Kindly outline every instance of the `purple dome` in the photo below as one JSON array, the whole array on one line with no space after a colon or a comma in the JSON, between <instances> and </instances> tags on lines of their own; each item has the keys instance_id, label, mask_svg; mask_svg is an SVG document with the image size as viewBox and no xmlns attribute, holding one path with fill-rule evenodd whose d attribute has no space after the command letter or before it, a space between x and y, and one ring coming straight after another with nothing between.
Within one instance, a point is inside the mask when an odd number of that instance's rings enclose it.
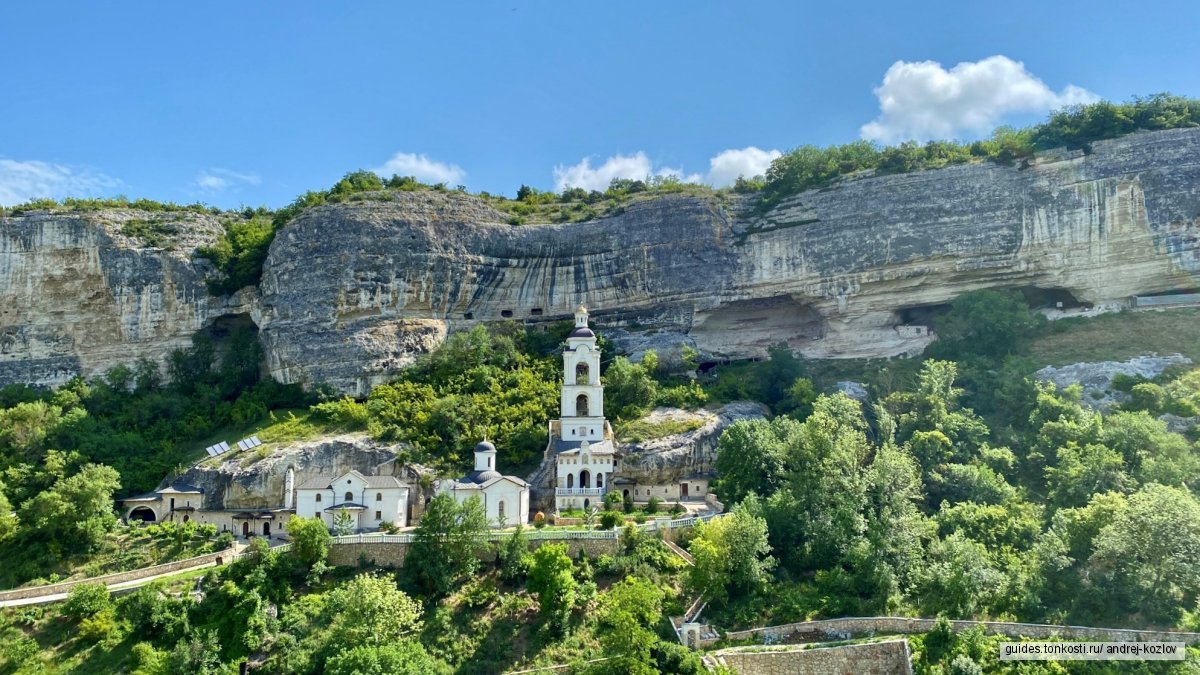
<instances>
[{"instance_id":1,"label":"purple dome","mask_svg":"<svg viewBox=\"0 0 1200 675\"><path fill-rule=\"evenodd\" d=\"M569 335L568 338L594 338L595 334L589 328L583 327L574 329Z\"/></svg>"}]
</instances>

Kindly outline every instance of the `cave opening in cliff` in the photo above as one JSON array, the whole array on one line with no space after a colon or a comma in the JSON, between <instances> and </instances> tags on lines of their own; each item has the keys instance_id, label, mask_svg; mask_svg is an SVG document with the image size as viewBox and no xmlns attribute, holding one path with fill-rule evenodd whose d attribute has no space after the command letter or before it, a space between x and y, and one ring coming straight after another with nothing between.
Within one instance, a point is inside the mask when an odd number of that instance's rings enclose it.
<instances>
[{"instance_id":1,"label":"cave opening in cliff","mask_svg":"<svg viewBox=\"0 0 1200 675\"><path fill-rule=\"evenodd\" d=\"M826 332L825 319L816 308L785 295L760 299L742 300L725 303L712 310L696 313L690 336L702 350L742 358L763 356L771 345L784 342L795 349L822 338Z\"/></svg>"},{"instance_id":2,"label":"cave opening in cliff","mask_svg":"<svg viewBox=\"0 0 1200 675\"><path fill-rule=\"evenodd\" d=\"M211 344L214 362L224 365L234 358L238 363L231 363L232 369L245 373L247 378L253 373L261 372L263 358L258 327L248 313L232 313L219 316L213 319L198 332L198 336L206 340Z\"/></svg>"},{"instance_id":3,"label":"cave opening in cliff","mask_svg":"<svg viewBox=\"0 0 1200 675\"><path fill-rule=\"evenodd\" d=\"M1065 309L1090 308L1092 304L1079 301L1069 290L1060 288L1044 288L1031 286L1014 289L1021 294L1027 305L1034 309Z\"/></svg>"},{"instance_id":4,"label":"cave opening in cliff","mask_svg":"<svg viewBox=\"0 0 1200 675\"><path fill-rule=\"evenodd\" d=\"M897 313L899 325L909 325L933 327L935 320L949 311L951 306L948 302L939 304L925 305L901 308Z\"/></svg>"}]
</instances>

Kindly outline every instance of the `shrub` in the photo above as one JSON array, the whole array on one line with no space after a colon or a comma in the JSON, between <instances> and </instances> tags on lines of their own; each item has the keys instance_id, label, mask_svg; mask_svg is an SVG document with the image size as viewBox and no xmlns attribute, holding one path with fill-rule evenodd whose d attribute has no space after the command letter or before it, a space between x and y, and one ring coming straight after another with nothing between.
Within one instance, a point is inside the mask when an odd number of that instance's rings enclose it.
<instances>
[{"instance_id":1,"label":"shrub","mask_svg":"<svg viewBox=\"0 0 1200 675\"><path fill-rule=\"evenodd\" d=\"M607 510L602 513L600 517L600 528L606 530L611 530L618 526L624 519L620 512L613 510Z\"/></svg>"},{"instance_id":2,"label":"shrub","mask_svg":"<svg viewBox=\"0 0 1200 675\"><path fill-rule=\"evenodd\" d=\"M78 621L95 615L111 607L109 592L106 586L101 583L83 583L70 589L63 607L63 614Z\"/></svg>"},{"instance_id":3,"label":"shrub","mask_svg":"<svg viewBox=\"0 0 1200 675\"><path fill-rule=\"evenodd\" d=\"M660 507L661 501L658 497L654 496L649 499L646 506L645 511L650 514L654 514L658 512Z\"/></svg>"}]
</instances>

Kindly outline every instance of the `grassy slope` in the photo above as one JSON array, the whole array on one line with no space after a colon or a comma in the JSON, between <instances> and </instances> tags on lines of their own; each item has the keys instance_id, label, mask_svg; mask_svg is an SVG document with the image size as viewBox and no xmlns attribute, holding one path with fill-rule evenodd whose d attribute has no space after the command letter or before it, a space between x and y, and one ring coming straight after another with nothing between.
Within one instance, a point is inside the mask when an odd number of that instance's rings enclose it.
<instances>
[{"instance_id":1,"label":"grassy slope","mask_svg":"<svg viewBox=\"0 0 1200 675\"><path fill-rule=\"evenodd\" d=\"M1082 361L1124 360L1153 352L1164 355L1178 352L1200 363L1200 308L1181 308L1169 310L1147 311L1128 311L1085 319L1080 318L1064 319L1051 323L1049 332L1032 345L1031 354L1040 364L1057 366Z\"/></svg>"}]
</instances>

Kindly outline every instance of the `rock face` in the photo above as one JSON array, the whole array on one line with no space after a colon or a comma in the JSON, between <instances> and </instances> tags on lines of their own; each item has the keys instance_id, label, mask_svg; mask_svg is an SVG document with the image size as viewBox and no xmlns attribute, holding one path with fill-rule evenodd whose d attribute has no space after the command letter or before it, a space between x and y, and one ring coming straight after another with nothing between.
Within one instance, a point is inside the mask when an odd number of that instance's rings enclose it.
<instances>
[{"instance_id":1,"label":"rock face","mask_svg":"<svg viewBox=\"0 0 1200 675\"><path fill-rule=\"evenodd\" d=\"M395 459L401 446L376 442L361 434L346 434L309 441L281 444L271 450L272 454L256 462L252 461L253 451L245 452L216 464L209 460L191 468L177 480L204 489L204 509L228 510L280 508L285 505L285 480L289 467L294 469L294 486L319 475L337 475L354 469L366 475L393 475L410 485L410 502L416 499L421 477L427 471L420 466L396 464Z\"/></svg>"},{"instance_id":2,"label":"rock face","mask_svg":"<svg viewBox=\"0 0 1200 675\"><path fill-rule=\"evenodd\" d=\"M689 411L671 408L657 408L644 419L649 422L697 420L704 424L693 431L638 443L620 443L620 458L614 473L624 479L629 479L641 484L657 485L677 482L682 478L694 476L712 476L716 474L713 464L716 458L716 445L721 435L728 426L740 420L765 418L768 412L766 406L753 402L733 402L715 411L703 410Z\"/></svg>"},{"instance_id":3,"label":"rock face","mask_svg":"<svg viewBox=\"0 0 1200 675\"><path fill-rule=\"evenodd\" d=\"M762 215L744 198L673 196L629 205L620 215L586 223L513 227L482 200L449 192L397 193L385 201L350 202L307 210L279 233L271 246L258 298L231 301L208 298L202 283L206 263L192 259L191 249L219 225L207 216L194 216L197 242L182 242L176 251L149 248L120 236L118 224L143 214L33 215L0 219L0 380L54 384L77 372L88 374L144 356L157 359L219 315L248 312L259 327L271 374L285 382L327 382L343 392L361 395L457 330L485 320L557 321L585 302L601 331L621 328L630 350L692 345L710 357L752 357L781 339L811 358L868 357L915 353L931 340L929 317L958 295L981 287L1039 289L1052 305L1119 306L1131 297L1195 287L1200 279L1200 128L1141 133L1094 144L1092 153L1051 152L1023 168L984 163L892 176L860 176L794 196Z\"/></svg>"},{"instance_id":4,"label":"rock face","mask_svg":"<svg viewBox=\"0 0 1200 675\"><path fill-rule=\"evenodd\" d=\"M1060 367L1048 366L1037 371L1035 375L1038 380L1054 383L1059 389L1078 384L1084 389L1081 402L1085 405L1102 410L1107 410L1126 401L1128 394L1112 389L1113 379L1119 374L1133 377L1138 376L1149 379L1156 377L1171 366L1190 364L1192 360L1180 354L1165 356L1139 356L1124 362L1110 361L1072 364Z\"/></svg>"},{"instance_id":5,"label":"rock face","mask_svg":"<svg viewBox=\"0 0 1200 675\"><path fill-rule=\"evenodd\" d=\"M77 375L92 376L119 364L130 364L142 357L161 364L172 350L188 346L193 333L221 314L249 311L242 298L233 301L210 297L204 281L213 268L207 261L192 258L195 247L213 244L223 229L214 217L191 213L157 214L116 210L83 214L34 213L18 217L0 218L0 386L16 382L54 387ZM138 238L121 234L130 222L158 230L161 246L151 247Z\"/></svg>"},{"instance_id":6,"label":"rock face","mask_svg":"<svg viewBox=\"0 0 1200 675\"><path fill-rule=\"evenodd\" d=\"M486 320L563 320L583 301L599 326L653 330L653 344L692 344L711 356L760 356L771 343L784 340L811 358L882 356L919 352L930 339L929 314L961 293L982 288L1036 288L1063 305L1124 302L1130 295L1159 293L1196 285L1200 275L1200 130L1170 130L1096 143L1091 154L1059 152L1021 169L985 163L901 175L857 178L795 196L762 216L737 199L675 196L631 205L620 215L588 223L514 227L480 200L455 194L403 193L389 202L362 202L317 208L300 216L274 240L263 278L260 325L271 371L283 381L327 381L344 392L362 394L452 331Z\"/></svg>"}]
</instances>

